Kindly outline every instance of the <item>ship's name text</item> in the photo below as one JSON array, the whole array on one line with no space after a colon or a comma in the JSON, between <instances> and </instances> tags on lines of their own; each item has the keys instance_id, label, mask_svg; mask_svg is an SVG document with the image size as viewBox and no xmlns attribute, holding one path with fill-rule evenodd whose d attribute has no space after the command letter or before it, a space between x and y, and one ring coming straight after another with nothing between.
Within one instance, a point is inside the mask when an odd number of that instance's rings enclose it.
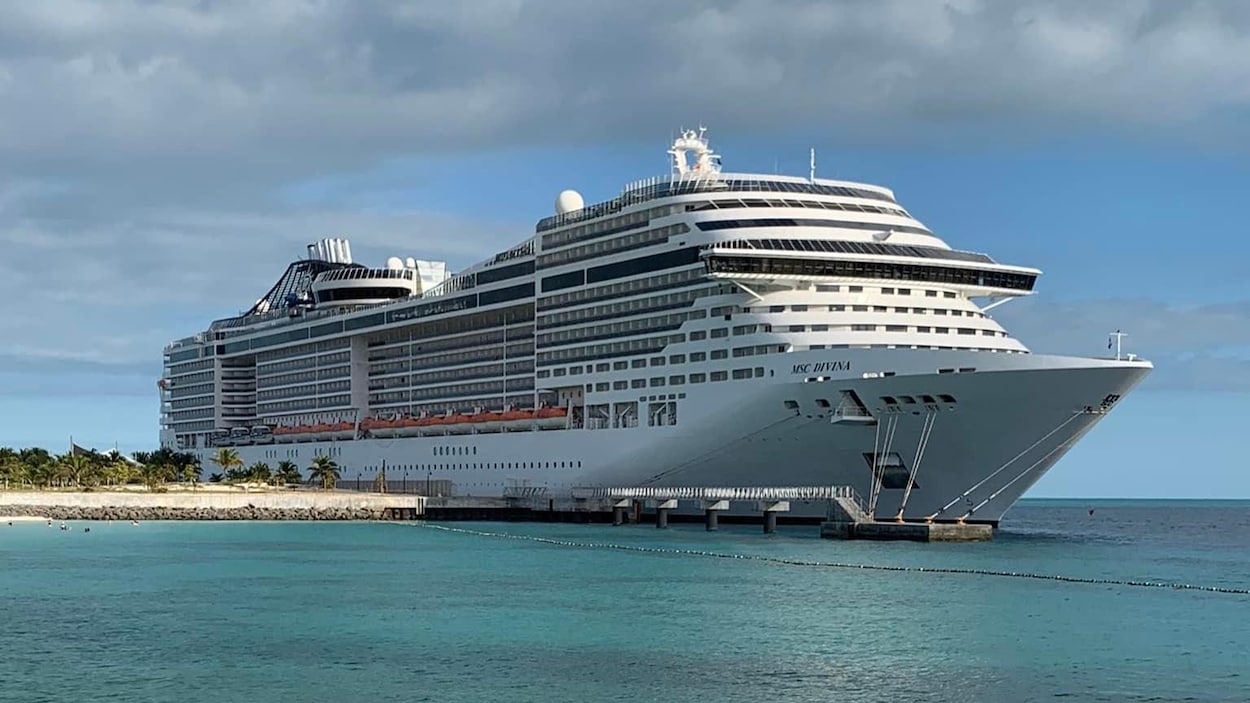
<instances>
[{"instance_id":1,"label":"ship's name text","mask_svg":"<svg viewBox=\"0 0 1250 703\"><path fill-rule=\"evenodd\" d=\"M838 371L851 371L851 363L847 360L839 360L835 361L818 362L799 364L794 364L792 374L805 374Z\"/></svg>"}]
</instances>

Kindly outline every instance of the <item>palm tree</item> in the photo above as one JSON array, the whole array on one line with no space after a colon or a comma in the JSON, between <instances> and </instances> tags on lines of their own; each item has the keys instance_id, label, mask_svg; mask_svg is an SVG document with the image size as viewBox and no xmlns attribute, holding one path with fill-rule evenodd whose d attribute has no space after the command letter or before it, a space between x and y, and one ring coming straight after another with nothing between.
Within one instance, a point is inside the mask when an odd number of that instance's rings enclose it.
<instances>
[{"instance_id":1,"label":"palm tree","mask_svg":"<svg viewBox=\"0 0 1250 703\"><path fill-rule=\"evenodd\" d=\"M278 465L276 471L275 478L280 484L287 485L292 485L299 484L302 480L302 476L298 467L294 462L287 460L283 460Z\"/></svg>"},{"instance_id":2,"label":"palm tree","mask_svg":"<svg viewBox=\"0 0 1250 703\"><path fill-rule=\"evenodd\" d=\"M319 455L314 458L309 469L310 473L310 481L318 481L323 489L334 489L340 477L340 473L338 465L329 457L324 455Z\"/></svg>"},{"instance_id":3,"label":"palm tree","mask_svg":"<svg viewBox=\"0 0 1250 703\"><path fill-rule=\"evenodd\" d=\"M78 454L70 454L58 457L58 463L70 483L79 487L87 485L92 479L93 460L90 456Z\"/></svg>"},{"instance_id":4,"label":"palm tree","mask_svg":"<svg viewBox=\"0 0 1250 703\"><path fill-rule=\"evenodd\" d=\"M262 484L266 484L270 479L272 475L271 470L267 463L258 461L251 465L247 470L247 477L249 481Z\"/></svg>"},{"instance_id":5,"label":"palm tree","mask_svg":"<svg viewBox=\"0 0 1250 703\"><path fill-rule=\"evenodd\" d=\"M153 491L162 486L167 481L173 478L173 469L169 464L153 463L143 464L141 471L144 481L148 488Z\"/></svg>"},{"instance_id":6,"label":"palm tree","mask_svg":"<svg viewBox=\"0 0 1250 703\"><path fill-rule=\"evenodd\" d=\"M244 466L244 462L240 458L234 449L222 447L218 449L210 459L212 463L219 467L228 480L234 480L233 471Z\"/></svg>"},{"instance_id":7,"label":"palm tree","mask_svg":"<svg viewBox=\"0 0 1250 703\"><path fill-rule=\"evenodd\" d=\"M25 479L26 468L18 452L8 447L0 447L0 483L7 489L11 483L20 485Z\"/></svg>"}]
</instances>

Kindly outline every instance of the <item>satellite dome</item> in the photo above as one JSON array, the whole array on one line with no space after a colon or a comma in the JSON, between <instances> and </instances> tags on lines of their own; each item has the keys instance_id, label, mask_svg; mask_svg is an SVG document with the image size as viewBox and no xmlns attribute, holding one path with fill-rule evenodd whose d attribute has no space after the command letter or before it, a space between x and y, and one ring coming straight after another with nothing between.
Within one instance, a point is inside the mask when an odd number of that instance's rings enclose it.
<instances>
[{"instance_id":1,"label":"satellite dome","mask_svg":"<svg viewBox=\"0 0 1250 703\"><path fill-rule=\"evenodd\" d=\"M416 263L414 257L407 257L405 262L407 268L412 269L416 269Z\"/></svg>"},{"instance_id":2,"label":"satellite dome","mask_svg":"<svg viewBox=\"0 0 1250 703\"><path fill-rule=\"evenodd\" d=\"M557 197L555 204L555 209L557 214L561 215L579 210L584 207L584 201L581 195L577 192L573 190L563 190Z\"/></svg>"},{"instance_id":3,"label":"satellite dome","mask_svg":"<svg viewBox=\"0 0 1250 703\"><path fill-rule=\"evenodd\" d=\"M404 268L404 264L403 260L395 256L387 258L386 267L391 270L400 270Z\"/></svg>"}]
</instances>

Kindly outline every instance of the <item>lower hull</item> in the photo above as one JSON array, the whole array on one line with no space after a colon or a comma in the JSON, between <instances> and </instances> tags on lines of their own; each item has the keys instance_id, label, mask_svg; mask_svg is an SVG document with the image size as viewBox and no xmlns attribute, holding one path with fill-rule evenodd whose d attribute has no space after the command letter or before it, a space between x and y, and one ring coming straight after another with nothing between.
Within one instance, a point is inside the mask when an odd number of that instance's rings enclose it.
<instances>
[{"instance_id":1,"label":"lower hull","mask_svg":"<svg viewBox=\"0 0 1250 703\"><path fill-rule=\"evenodd\" d=\"M958 520L993 523L1149 372L1149 364L1017 355L980 354L977 372L937 374L931 362L919 362L914 373L898 360L894 376L791 379L791 367L775 366L760 380L686 387L687 393L643 397L639 402L677 397L677 422L673 425L611 429L574 429L235 447L243 463L291 461L306 468L315 455L328 455L338 463L344 485L370 486L383 471L391 488L493 497L521 488L561 495L578 488L616 486L852 486L881 518ZM847 418L835 412L844 391L854 391L872 417ZM792 503L791 518L820 519L828 508L824 502ZM206 471L214 471L210 449L201 451ZM695 513L697 505L683 505L683 512Z\"/></svg>"}]
</instances>

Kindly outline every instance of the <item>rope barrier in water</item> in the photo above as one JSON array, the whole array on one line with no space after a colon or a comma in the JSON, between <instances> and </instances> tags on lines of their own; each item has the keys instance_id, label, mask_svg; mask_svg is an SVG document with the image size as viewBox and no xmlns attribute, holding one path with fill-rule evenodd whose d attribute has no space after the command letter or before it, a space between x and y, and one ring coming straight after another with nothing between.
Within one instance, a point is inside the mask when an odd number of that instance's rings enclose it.
<instances>
[{"instance_id":1,"label":"rope barrier in water","mask_svg":"<svg viewBox=\"0 0 1250 703\"><path fill-rule=\"evenodd\" d=\"M673 548L652 547L595 542L580 542L509 533L473 530L419 522L415 526L456 534L501 539L511 539L568 548L594 549L757 561L782 565L834 569L850 569L876 571L951 574L1053 581L1068 583L1182 590L1238 595L1250 595L1250 588L1226 587L1152 581L1083 577L970 568L909 566L816 561L756 555Z\"/></svg>"}]
</instances>

